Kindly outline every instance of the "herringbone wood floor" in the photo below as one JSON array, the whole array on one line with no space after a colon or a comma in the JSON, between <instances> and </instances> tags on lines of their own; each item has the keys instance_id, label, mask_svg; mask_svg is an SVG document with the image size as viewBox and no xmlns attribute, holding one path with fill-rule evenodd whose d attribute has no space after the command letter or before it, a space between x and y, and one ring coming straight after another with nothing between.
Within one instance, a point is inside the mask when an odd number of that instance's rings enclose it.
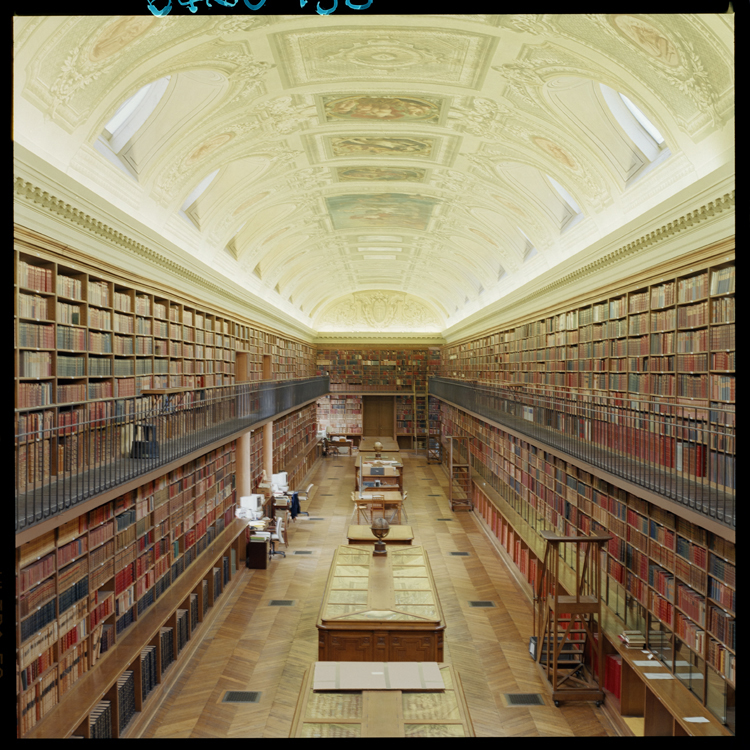
<instances>
[{"instance_id":1,"label":"herringbone wood floor","mask_svg":"<svg viewBox=\"0 0 750 750\"><path fill-rule=\"evenodd\" d=\"M317 658L317 632L315 624L335 546L346 543L346 530L351 521L351 492L354 487L354 457L343 456L320 461L310 479L315 485L308 508L311 516L325 519L313 522L302 517L290 525L288 555L272 559L267 570L243 570L223 605L223 609L207 633L195 633L204 640L142 735L151 738L287 737L304 672ZM532 626L532 607L470 512L451 512L446 495L447 478L440 466L427 465L425 458L403 454L408 523L414 528L415 542L427 550L447 624L445 634L445 659L459 671L477 736L613 736L617 734L601 710L589 703L565 704L555 709L542 675L527 653ZM541 693L545 706L506 707L505 693ZM262 691L259 704L222 704L222 697L227 690ZM470 608L468 600L494 600L495 608ZM293 607L268 606L270 599L293 599ZM469 557L450 557L451 551L468 551ZM312 555L293 555L294 550L312 550Z\"/></svg>"}]
</instances>

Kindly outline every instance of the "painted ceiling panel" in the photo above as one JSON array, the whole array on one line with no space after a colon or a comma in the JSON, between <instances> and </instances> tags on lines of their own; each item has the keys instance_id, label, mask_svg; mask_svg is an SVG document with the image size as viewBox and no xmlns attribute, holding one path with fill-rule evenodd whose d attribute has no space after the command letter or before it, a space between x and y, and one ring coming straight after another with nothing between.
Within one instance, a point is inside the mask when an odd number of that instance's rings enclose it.
<instances>
[{"instance_id":1,"label":"painted ceiling panel","mask_svg":"<svg viewBox=\"0 0 750 750\"><path fill-rule=\"evenodd\" d=\"M351 331L353 326L432 331L450 328L508 289L577 255L623 224L639 201L668 200L687 173L698 178L733 147L733 27L716 15L623 14L371 16L365 21L357 14L335 18L318 16L22 17L14 18L14 113L35 111L39 127L13 129L16 140L41 157L53 153L63 171L104 160L109 141L102 130L115 111L148 83L170 77L158 103L123 147L107 156L124 170L89 168L84 183L105 202L127 194L117 207L155 231L178 226L185 253L216 260L215 268L255 294L261 285L264 301L287 311L290 298L311 329ZM645 148L646 141L623 125L617 91L622 91L645 112L657 113L665 147ZM189 195L214 171L216 176L185 211L191 222L175 219ZM542 262L523 266L532 246ZM639 177L647 173L658 180L658 190Z\"/></svg>"}]
</instances>

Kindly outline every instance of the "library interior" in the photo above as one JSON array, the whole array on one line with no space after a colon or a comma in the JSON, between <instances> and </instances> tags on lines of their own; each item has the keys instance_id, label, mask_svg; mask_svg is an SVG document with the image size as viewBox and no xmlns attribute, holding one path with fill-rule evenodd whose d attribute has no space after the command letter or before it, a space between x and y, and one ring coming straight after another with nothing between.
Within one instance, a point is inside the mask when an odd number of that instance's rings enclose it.
<instances>
[{"instance_id":1,"label":"library interior","mask_svg":"<svg viewBox=\"0 0 750 750\"><path fill-rule=\"evenodd\" d=\"M736 569L734 18L731 2L722 12L689 14L382 15L375 13L272 15L228 10L156 16L17 16L13 17L14 270L14 619L5 594L4 669L15 659L17 738L734 736Z\"/></svg>"}]
</instances>

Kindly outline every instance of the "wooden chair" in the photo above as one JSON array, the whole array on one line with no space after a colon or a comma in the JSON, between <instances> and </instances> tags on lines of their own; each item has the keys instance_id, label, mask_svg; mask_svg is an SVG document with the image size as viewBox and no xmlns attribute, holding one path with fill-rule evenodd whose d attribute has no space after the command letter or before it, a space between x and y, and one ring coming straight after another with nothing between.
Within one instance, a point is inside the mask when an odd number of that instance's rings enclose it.
<instances>
[{"instance_id":1,"label":"wooden chair","mask_svg":"<svg viewBox=\"0 0 750 750\"><path fill-rule=\"evenodd\" d=\"M406 511L405 502L407 497L407 493L405 490L402 495L401 512L403 513L404 519L408 521L408 515ZM399 514L399 518L400 520L400 516Z\"/></svg>"},{"instance_id":2,"label":"wooden chair","mask_svg":"<svg viewBox=\"0 0 750 750\"><path fill-rule=\"evenodd\" d=\"M370 510L370 524L375 518L376 512L380 512L385 519L386 506L384 494L372 494L372 500L369 504Z\"/></svg>"}]
</instances>

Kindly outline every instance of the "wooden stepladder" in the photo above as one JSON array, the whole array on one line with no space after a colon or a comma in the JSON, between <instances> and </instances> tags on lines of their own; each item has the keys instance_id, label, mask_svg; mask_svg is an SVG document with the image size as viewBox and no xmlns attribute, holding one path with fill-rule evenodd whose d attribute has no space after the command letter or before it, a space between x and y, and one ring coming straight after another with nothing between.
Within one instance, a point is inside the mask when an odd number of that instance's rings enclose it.
<instances>
[{"instance_id":1,"label":"wooden stepladder","mask_svg":"<svg viewBox=\"0 0 750 750\"><path fill-rule=\"evenodd\" d=\"M458 509L469 510L473 509L471 486L471 479L469 459L469 442L471 438L467 437L446 436L446 459L448 463L449 482L449 500L453 511Z\"/></svg>"},{"instance_id":2,"label":"wooden stepladder","mask_svg":"<svg viewBox=\"0 0 750 750\"><path fill-rule=\"evenodd\" d=\"M543 531L539 533L546 541L544 559L535 596L534 634L531 646L532 655L543 668L552 687L552 698L557 707L560 701L595 701L598 707L605 698L600 684L603 677L603 653L601 639L597 636L599 625L601 580L600 547L611 539L611 535L591 536L561 536L549 531ZM575 588L572 595L565 594L559 582L560 549L563 544L575 545Z\"/></svg>"}]
</instances>

